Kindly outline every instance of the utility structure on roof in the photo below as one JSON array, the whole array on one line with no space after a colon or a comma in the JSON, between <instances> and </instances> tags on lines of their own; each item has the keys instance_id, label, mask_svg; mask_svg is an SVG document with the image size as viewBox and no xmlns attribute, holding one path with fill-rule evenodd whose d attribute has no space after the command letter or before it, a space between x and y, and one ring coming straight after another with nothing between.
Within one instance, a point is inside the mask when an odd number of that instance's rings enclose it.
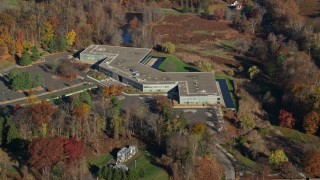
<instances>
[{"instance_id":1,"label":"utility structure on roof","mask_svg":"<svg viewBox=\"0 0 320 180\"><path fill-rule=\"evenodd\" d=\"M179 104L192 105L220 104L221 92L219 88L219 84L217 83L213 73L207 72L162 72L151 67L153 63L149 63L152 61L151 49L143 48L124 47L101 45L91 45L82 52L80 54L80 60L98 64L98 70L106 74L116 80L140 90L143 92L157 92L168 93L169 98L176 97Z\"/></svg>"}]
</instances>

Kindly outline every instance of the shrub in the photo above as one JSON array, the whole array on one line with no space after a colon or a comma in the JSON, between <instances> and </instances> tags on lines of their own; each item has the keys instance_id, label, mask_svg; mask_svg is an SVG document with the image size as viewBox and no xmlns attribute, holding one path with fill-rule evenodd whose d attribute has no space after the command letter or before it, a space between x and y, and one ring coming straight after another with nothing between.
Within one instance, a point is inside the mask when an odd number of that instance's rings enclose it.
<instances>
[{"instance_id":1,"label":"shrub","mask_svg":"<svg viewBox=\"0 0 320 180\"><path fill-rule=\"evenodd\" d=\"M27 66L31 64L32 62L31 58L26 49L24 49L21 56L19 63L19 65L23 66Z\"/></svg>"},{"instance_id":2,"label":"shrub","mask_svg":"<svg viewBox=\"0 0 320 180\"><path fill-rule=\"evenodd\" d=\"M269 157L269 163L276 168L279 168L282 163L290 161L288 159L288 158L285 153L282 149L276 149L275 151L271 152L270 156Z\"/></svg>"},{"instance_id":3,"label":"shrub","mask_svg":"<svg viewBox=\"0 0 320 180\"><path fill-rule=\"evenodd\" d=\"M167 53L172 54L175 52L175 44L174 44L170 42L167 42L162 45L162 50Z\"/></svg>"}]
</instances>

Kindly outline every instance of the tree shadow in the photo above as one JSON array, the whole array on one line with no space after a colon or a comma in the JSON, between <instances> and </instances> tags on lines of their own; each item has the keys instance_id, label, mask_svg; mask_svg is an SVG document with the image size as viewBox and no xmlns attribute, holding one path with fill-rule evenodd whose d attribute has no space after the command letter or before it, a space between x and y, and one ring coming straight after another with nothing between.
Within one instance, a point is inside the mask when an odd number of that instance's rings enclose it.
<instances>
[{"instance_id":1,"label":"tree shadow","mask_svg":"<svg viewBox=\"0 0 320 180\"><path fill-rule=\"evenodd\" d=\"M294 140L288 139L282 136L276 135L272 136L271 136L268 138L268 142L270 142L270 146L269 146L272 150L277 149L283 149L286 154L290 159L290 161L296 164L301 164L302 161L304 163L306 151L309 149L305 149L303 144Z\"/></svg>"},{"instance_id":2,"label":"tree shadow","mask_svg":"<svg viewBox=\"0 0 320 180\"><path fill-rule=\"evenodd\" d=\"M39 65L39 66L44 72L48 73L52 73L52 67L48 64L44 64L46 65Z\"/></svg>"},{"instance_id":3,"label":"tree shadow","mask_svg":"<svg viewBox=\"0 0 320 180\"><path fill-rule=\"evenodd\" d=\"M216 47L219 48L226 50L230 52L236 52L235 48L234 47L229 45L225 43L221 43L219 44L215 44Z\"/></svg>"},{"instance_id":4,"label":"tree shadow","mask_svg":"<svg viewBox=\"0 0 320 180\"><path fill-rule=\"evenodd\" d=\"M2 83L5 84L9 89L9 80L6 79L2 76L0 76L0 81L4 82Z\"/></svg>"},{"instance_id":5,"label":"tree shadow","mask_svg":"<svg viewBox=\"0 0 320 180\"><path fill-rule=\"evenodd\" d=\"M167 171L170 176L173 174L172 169L168 166L166 166L156 161L156 160L153 156L145 155L146 158L150 163L151 164L161 168ZM150 151L150 154L155 155L151 153L153 152L148 150L149 153Z\"/></svg>"},{"instance_id":6,"label":"tree shadow","mask_svg":"<svg viewBox=\"0 0 320 180\"><path fill-rule=\"evenodd\" d=\"M200 72L197 68L189 66L185 66L184 69L189 72Z\"/></svg>"},{"instance_id":7,"label":"tree shadow","mask_svg":"<svg viewBox=\"0 0 320 180\"><path fill-rule=\"evenodd\" d=\"M121 148L114 148L110 153L114 159L117 159L117 154L120 149Z\"/></svg>"},{"instance_id":8,"label":"tree shadow","mask_svg":"<svg viewBox=\"0 0 320 180\"><path fill-rule=\"evenodd\" d=\"M81 49L75 53L73 55L74 58L80 58L80 53L85 50L83 48Z\"/></svg>"},{"instance_id":9,"label":"tree shadow","mask_svg":"<svg viewBox=\"0 0 320 180\"><path fill-rule=\"evenodd\" d=\"M19 62L21 58L16 54L15 53L14 57L16 64L19 64Z\"/></svg>"},{"instance_id":10,"label":"tree shadow","mask_svg":"<svg viewBox=\"0 0 320 180\"><path fill-rule=\"evenodd\" d=\"M89 165L89 170L92 175L96 177L98 176L98 173L100 169L101 168L93 164L89 164L88 167Z\"/></svg>"},{"instance_id":11,"label":"tree shadow","mask_svg":"<svg viewBox=\"0 0 320 180\"><path fill-rule=\"evenodd\" d=\"M10 157L11 161L17 161L19 165L17 166L11 166L16 169L20 176L23 177L22 167L27 165L28 163L29 156L28 153L28 149L29 141L26 140L21 138L15 138L17 139L13 139L10 143L6 145L3 149L8 155Z\"/></svg>"}]
</instances>

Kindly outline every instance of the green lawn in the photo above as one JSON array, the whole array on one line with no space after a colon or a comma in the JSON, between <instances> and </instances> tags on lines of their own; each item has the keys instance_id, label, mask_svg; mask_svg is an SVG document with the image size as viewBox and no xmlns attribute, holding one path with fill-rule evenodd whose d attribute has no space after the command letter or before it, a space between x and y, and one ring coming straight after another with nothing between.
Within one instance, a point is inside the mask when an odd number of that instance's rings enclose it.
<instances>
[{"instance_id":1,"label":"green lawn","mask_svg":"<svg viewBox=\"0 0 320 180\"><path fill-rule=\"evenodd\" d=\"M175 56L167 54L161 53L155 53L151 55L157 57L162 57L166 59L159 65L158 70L166 72L195 72L199 71L193 66L191 66L183 62L182 60Z\"/></svg>"},{"instance_id":2,"label":"green lawn","mask_svg":"<svg viewBox=\"0 0 320 180\"><path fill-rule=\"evenodd\" d=\"M153 164L153 160L151 156L148 152L141 152L142 154L136 160L136 170L143 169L145 173L144 180L168 180L169 178L169 176L165 170ZM127 164L129 168L135 168L135 164L134 160L130 160ZM142 151L144 150L139 150Z\"/></svg>"},{"instance_id":3,"label":"green lawn","mask_svg":"<svg viewBox=\"0 0 320 180\"><path fill-rule=\"evenodd\" d=\"M16 7L18 3L17 4L17 0L5 0L4 2L5 6L10 7Z\"/></svg>"},{"instance_id":4,"label":"green lawn","mask_svg":"<svg viewBox=\"0 0 320 180\"><path fill-rule=\"evenodd\" d=\"M316 148L320 149L320 138L316 136L309 134L303 133L296 130L282 127L278 126L272 126L277 129L282 133L284 137L302 142L302 143L306 143L313 144Z\"/></svg>"},{"instance_id":5,"label":"green lawn","mask_svg":"<svg viewBox=\"0 0 320 180\"><path fill-rule=\"evenodd\" d=\"M257 163L248 158L242 155L239 151L235 149L231 149L229 152L233 155L235 156L235 157L241 165L242 166L244 166L249 169L253 169L255 166L256 164Z\"/></svg>"},{"instance_id":6,"label":"green lawn","mask_svg":"<svg viewBox=\"0 0 320 180\"><path fill-rule=\"evenodd\" d=\"M90 165L94 165L98 167L100 167L104 165L110 160L113 158L111 154L107 153L106 154L99 156L89 157L87 160L87 161Z\"/></svg>"},{"instance_id":7,"label":"green lawn","mask_svg":"<svg viewBox=\"0 0 320 180\"><path fill-rule=\"evenodd\" d=\"M162 13L166 15L169 14L181 14L181 13L173 9L161 9Z\"/></svg>"}]
</instances>

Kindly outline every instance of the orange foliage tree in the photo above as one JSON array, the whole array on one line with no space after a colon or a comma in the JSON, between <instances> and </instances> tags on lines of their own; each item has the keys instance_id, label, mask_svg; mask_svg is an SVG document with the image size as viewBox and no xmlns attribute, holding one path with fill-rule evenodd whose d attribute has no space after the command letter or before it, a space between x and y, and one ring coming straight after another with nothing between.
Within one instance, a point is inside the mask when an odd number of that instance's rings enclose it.
<instances>
[{"instance_id":1,"label":"orange foliage tree","mask_svg":"<svg viewBox=\"0 0 320 180\"><path fill-rule=\"evenodd\" d=\"M90 105L86 104L87 103L82 103L81 105L76 107L73 109L73 113L77 118L86 119L86 116L87 118L90 112Z\"/></svg>"},{"instance_id":2,"label":"orange foliage tree","mask_svg":"<svg viewBox=\"0 0 320 180\"><path fill-rule=\"evenodd\" d=\"M35 123L39 125L46 124L47 124L50 117L56 110L56 109L53 104L52 104L45 100L43 100L39 103L37 103L31 104L30 109L31 107L31 112L32 118Z\"/></svg>"},{"instance_id":3,"label":"orange foliage tree","mask_svg":"<svg viewBox=\"0 0 320 180\"><path fill-rule=\"evenodd\" d=\"M17 37L15 47L16 45L16 52L17 54L21 54L21 53L23 49L23 32L20 28L17 33Z\"/></svg>"},{"instance_id":4,"label":"orange foliage tree","mask_svg":"<svg viewBox=\"0 0 320 180\"><path fill-rule=\"evenodd\" d=\"M305 168L305 172L306 172L314 176L316 176L320 177L320 151L315 151L313 152L312 152L309 158L306 163Z\"/></svg>"},{"instance_id":5,"label":"orange foliage tree","mask_svg":"<svg viewBox=\"0 0 320 180\"><path fill-rule=\"evenodd\" d=\"M204 135L207 129L206 125L202 123L196 123L192 128L192 134L196 136L200 136L200 137Z\"/></svg>"},{"instance_id":6,"label":"orange foliage tree","mask_svg":"<svg viewBox=\"0 0 320 180\"><path fill-rule=\"evenodd\" d=\"M303 121L303 125L304 129L308 134L312 134L316 133L319 127L319 120L320 120L319 116L317 112L311 111L313 112L308 113L305 117Z\"/></svg>"},{"instance_id":7,"label":"orange foliage tree","mask_svg":"<svg viewBox=\"0 0 320 180\"><path fill-rule=\"evenodd\" d=\"M120 95L123 91L124 90L124 86L122 85L109 85L111 86L104 87L103 91L103 95L106 97L116 96Z\"/></svg>"},{"instance_id":8,"label":"orange foliage tree","mask_svg":"<svg viewBox=\"0 0 320 180\"><path fill-rule=\"evenodd\" d=\"M216 179L220 179L222 178L223 170L220 164L216 158L214 157L205 157L203 158L197 158L195 162L195 179L201 180L205 180L212 179L210 180Z\"/></svg>"}]
</instances>

